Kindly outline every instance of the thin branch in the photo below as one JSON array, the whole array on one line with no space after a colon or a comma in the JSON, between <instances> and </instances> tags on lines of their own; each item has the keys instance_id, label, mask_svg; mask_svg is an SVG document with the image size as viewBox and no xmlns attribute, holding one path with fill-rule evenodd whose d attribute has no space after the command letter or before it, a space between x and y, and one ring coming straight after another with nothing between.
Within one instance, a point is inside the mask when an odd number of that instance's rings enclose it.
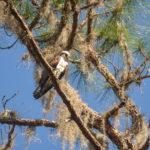
<instances>
[{"instance_id":1,"label":"thin branch","mask_svg":"<svg viewBox=\"0 0 150 150\"><path fill-rule=\"evenodd\" d=\"M97 6L99 3L100 2L94 2L92 3L87 5L80 8L80 10L86 9Z\"/></svg>"},{"instance_id":2,"label":"thin branch","mask_svg":"<svg viewBox=\"0 0 150 150\"><path fill-rule=\"evenodd\" d=\"M44 23L38 26L36 26L32 29L34 30L41 29L39 28L43 27L48 23Z\"/></svg>"},{"instance_id":3,"label":"thin branch","mask_svg":"<svg viewBox=\"0 0 150 150\"><path fill-rule=\"evenodd\" d=\"M108 53L108 51L114 47L118 42L117 40L113 42L111 46L110 44L110 47L101 51L102 52L99 52L100 55L104 55L104 54ZM109 39L106 39L104 43L98 48L98 52L99 50L100 49L106 44ZM99 37L98 36L98 38L99 38Z\"/></svg>"},{"instance_id":4,"label":"thin branch","mask_svg":"<svg viewBox=\"0 0 150 150\"><path fill-rule=\"evenodd\" d=\"M69 59L69 63L70 62L74 64L74 63L77 64L81 64L81 60L75 60Z\"/></svg>"},{"instance_id":5,"label":"thin branch","mask_svg":"<svg viewBox=\"0 0 150 150\"><path fill-rule=\"evenodd\" d=\"M140 62L142 63L132 71L130 72L135 74L139 73L140 70L144 65L145 67L148 62L150 58L150 56L146 56L144 61Z\"/></svg>"},{"instance_id":6,"label":"thin branch","mask_svg":"<svg viewBox=\"0 0 150 150\"><path fill-rule=\"evenodd\" d=\"M3 27L6 35L10 37L14 34L13 33L9 34L7 31L6 26L5 24Z\"/></svg>"},{"instance_id":7,"label":"thin branch","mask_svg":"<svg viewBox=\"0 0 150 150\"><path fill-rule=\"evenodd\" d=\"M81 30L87 22L88 21L88 17L87 17L78 25L77 32L80 32Z\"/></svg>"},{"instance_id":8,"label":"thin branch","mask_svg":"<svg viewBox=\"0 0 150 150\"><path fill-rule=\"evenodd\" d=\"M87 22L88 21L88 17L86 17L78 26L77 32L81 32L80 31L84 26ZM91 16L92 18L96 17L100 15L112 13L114 11L105 11L101 13L97 13Z\"/></svg>"},{"instance_id":9,"label":"thin branch","mask_svg":"<svg viewBox=\"0 0 150 150\"><path fill-rule=\"evenodd\" d=\"M123 102L119 104L113 108L104 115L105 118L108 119L110 117L117 115L118 112L120 108L124 107L125 105L125 103Z\"/></svg>"},{"instance_id":10,"label":"thin branch","mask_svg":"<svg viewBox=\"0 0 150 150\"><path fill-rule=\"evenodd\" d=\"M4 138L3 134L2 129L0 129L1 141L1 145L5 144L4 143Z\"/></svg>"},{"instance_id":11,"label":"thin branch","mask_svg":"<svg viewBox=\"0 0 150 150\"><path fill-rule=\"evenodd\" d=\"M120 69L111 62L111 61L104 57L100 55L98 56L102 59L103 59L109 63L113 66L115 70L120 71Z\"/></svg>"},{"instance_id":12,"label":"thin branch","mask_svg":"<svg viewBox=\"0 0 150 150\"><path fill-rule=\"evenodd\" d=\"M15 42L9 46L7 47L0 47L0 49L9 49L13 47L17 42L19 38L17 38Z\"/></svg>"},{"instance_id":13,"label":"thin branch","mask_svg":"<svg viewBox=\"0 0 150 150\"><path fill-rule=\"evenodd\" d=\"M13 135L13 134L15 130L15 126L14 124L10 130L9 129L8 136L8 140L4 148L2 148L2 150L6 150L11 149L13 145L13 141L15 138L17 134L14 136Z\"/></svg>"},{"instance_id":14,"label":"thin branch","mask_svg":"<svg viewBox=\"0 0 150 150\"><path fill-rule=\"evenodd\" d=\"M7 96L3 96L2 101L3 107L5 111L6 107L6 104L15 97L18 93L18 91L15 92L17 93L15 93L9 98L5 100L5 97Z\"/></svg>"},{"instance_id":15,"label":"thin branch","mask_svg":"<svg viewBox=\"0 0 150 150\"><path fill-rule=\"evenodd\" d=\"M146 57L140 45L139 44L138 48L143 57L145 57L146 59Z\"/></svg>"},{"instance_id":16,"label":"thin branch","mask_svg":"<svg viewBox=\"0 0 150 150\"><path fill-rule=\"evenodd\" d=\"M104 12L94 14L93 17L96 17L100 15L106 14L106 15L114 12L114 10L109 10L111 11L102 11Z\"/></svg>"}]
</instances>

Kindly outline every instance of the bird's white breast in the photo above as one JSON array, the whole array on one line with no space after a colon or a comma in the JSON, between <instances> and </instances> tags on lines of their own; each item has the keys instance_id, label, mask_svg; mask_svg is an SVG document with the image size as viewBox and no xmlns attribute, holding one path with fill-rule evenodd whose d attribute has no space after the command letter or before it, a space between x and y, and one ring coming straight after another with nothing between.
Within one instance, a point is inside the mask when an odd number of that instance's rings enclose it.
<instances>
[{"instance_id":1,"label":"bird's white breast","mask_svg":"<svg viewBox=\"0 0 150 150\"><path fill-rule=\"evenodd\" d=\"M56 68L60 70L62 73L65 69L65 68L68 64L69 63L65 61L63 57L61 57L59 62Z\"/></svg>"}]
</instances>

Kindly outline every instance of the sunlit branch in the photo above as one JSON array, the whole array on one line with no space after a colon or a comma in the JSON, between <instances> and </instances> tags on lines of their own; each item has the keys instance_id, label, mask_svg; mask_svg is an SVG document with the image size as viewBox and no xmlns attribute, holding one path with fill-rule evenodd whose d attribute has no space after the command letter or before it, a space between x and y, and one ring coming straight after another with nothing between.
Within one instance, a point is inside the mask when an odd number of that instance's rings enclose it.
<instances>
[{"instance_id":1,"label":"sunlit branch","mask_svg":"<svg viewBox=\"0 0 150 150\"><path fill-rule=\"evenodd\" d=\"M128 68L130 71L132 67L133 67L131 62L130 59L130 53L129 53L127 48L125 46L125 51L126 63L128 67Z\"/></svg>"},{"instance_id":2,"label":"sunlit branch","mask_svg":"<svg viewBox=\"0 0 150 150\"><path fill-rule=\"evenodd\" d=\"M0 123L3 124L8 124L12 125L14 124L20 126L35 126L33 127L42 126L56 128L57 128L58 125L57 124L55 121L51 121L43 119L30 119L16 118L0 118Z\"/></svg>"},{"instance_id":3,"label":"sunlit branch","mask_svg":"<svg viewBox=\"0 0 150 150\"><path fill-rule=\"evenodd\" d=\"M45 23L42 24L38 26L36 26L32 29L35 30L40 29L40 28L45 26L47 24Z\"/></svg>"},{"instance_id":4,"label":"sunlit branch","mask_svg":"<svg viewBox=\"0 0 150 150\"><path fill-rule=\"evenodd\" d=\"M144 61L140 62L142 63L132 71L130 72L136 74L137 74L144 65L145 67L148 62L150 58L150 56L146 56Z\"/></svg>"},{"instance_id":5,"label":"sunlit branch","mask_svg":"<svg viewBox=\"0 0 150 150\"><path fill-rule=\"evenodd\" d=\"M108 118L113 116L113 117L117 115L119 110L121 110L119 109L125 106L125 103L123 102L119 104L110 110L106 112L108 113L104 114L104 117L108 119Z\"/></svg>"},{"instance_id":6,"label":"sunlit branch","mask_svg":"<svg viewBox=\"0 0 150 150\"><path fill-rule=\"evenodd\" d=\"M107 67L103 65L103 64L99 58L97 53L91 48L93 47L89 47L89 53L88 60L92 62L93 64L97 69L105 78L110 85L112 89L116 95L121 101L125 103L127 110L128 108L129 113L132 117L132 122L137 128L136 132L135 130L135 136L140 130L141 128L140 124L142 123L137 122L138 118L141 116L140 113L134 103L131 99L127 94L123 88L121 87L120 86L115 78L111 73ZM140 119L139 121L141 121Z\"/></svg>"},{"instance_id":7,"label":"sunlit branch","mask_svg":"<svg viewBox=\"0 0 150 150\"><path fill-rule=\"evenodd\" d=\"M87 22L88 21L88 17L87 17L78 25L77 32L80 32L81 30Z\"/></svg>"},{"instance_id":8,"label":"sunlit branch","mask_svg":"<svg viewBox=\"0 0 150 150\"><path fill-rule=\"evenodd\" d=\"M82 132L85 137L93 144L96 149L102 149L102 146L100 144L94 137L81 119L79 115L77 113L74 108L71 104L70 100L68 98L61 89L57 79L56 78L52 71L52 68L45 59L42 54L39 47L38 46L35 41L29 29L24 21L15 8L11 2L10 8L11 12L14 16L24 31L27 33L28 37L26 37L25 41L22 42L27 46L28 49L35 59L37 63L38 63L46 69L51 77L53 84L56 90L62 99L63 101L66 105L68 109L71 114L72 117Z\"/></svg>"},{"instance_id":9,"label":"sunlit branch","mask_svg":"<svg viewBox=\"0 0 150 150\"><path fill-rule=\"evenodd\" d=\"M144 144L139 150L147 150L150 146L150 137L149 135L145 143Z\"/></svg>"}]
</instances>

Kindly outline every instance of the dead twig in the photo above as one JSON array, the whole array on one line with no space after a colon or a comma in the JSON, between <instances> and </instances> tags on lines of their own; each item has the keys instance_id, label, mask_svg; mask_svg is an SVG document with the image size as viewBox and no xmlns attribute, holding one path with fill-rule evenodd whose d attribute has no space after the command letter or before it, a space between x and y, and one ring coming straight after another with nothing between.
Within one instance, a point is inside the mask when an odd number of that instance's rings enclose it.
<instances>
[{"instance_id":1,"label":"dead twig","mask_svg":"<svg viewBox=\"0 0 150 150\"><path fill-rule=\"evenodd\" d=\"M15 42L9 46L7 47L0 47L0 49L9 49L13 47L17 42L19 39L18 37Z\"/></svg>"},{"instance_id":2,"label":"dead twig","mask_svg":"<svg viewBox=\"0 0 150 150\"><path fill-rule=\"evenodd\" d=\"M5 101L6 96L3 96L2 100L3 108L5 111L7 103L15 97L18 93L18 91L15 92L17 93L14 93L9 99L8 97Z\"/></svg>"}]
</instances>

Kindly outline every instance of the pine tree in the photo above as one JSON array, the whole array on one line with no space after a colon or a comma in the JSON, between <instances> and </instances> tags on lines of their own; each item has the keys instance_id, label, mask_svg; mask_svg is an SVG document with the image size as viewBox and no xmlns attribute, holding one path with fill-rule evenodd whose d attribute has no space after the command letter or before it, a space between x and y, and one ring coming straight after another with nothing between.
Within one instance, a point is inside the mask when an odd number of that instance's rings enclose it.
<instances>
[{"instance_id":1,"label":"pine tree","mask_svg":"<svg viewBox=\"0 0 150 150\"><path fill-rule=\"evenodd\" d=\"M7 103L17 95L17 92L10 98L3 97L2 100L3 111L0 116L0 123L9 126L7 142L3 142L0 149L5 150L12 149L16 138L15 129L16 126L26 126L27 146L36 132L36 127L42 126L56 129L56 134L52 136L60 136L63 144L62 148L65 149L66 144L69 143L69 148L73 150L77 141L81 148L90 150L94 149L98 150L103 149L112 149L111 142L119 149L124 150L144 150L149 148L150 142L150 136L148 132L150 126L146 121L150 118L146 118L140 111L136 105L136 100L131 99L131 93L135 92L137 87L141 89L142 83L145 79L150 77L149 70L150 49L149 40L149 31L150 4L149 0L56 0L24 0L20 1L16 0L0 0L0 18L1 30L5 30L5 34L12 33L16 38L15 42L7 47L0 46L0 49L11 49L19 40L29 51L22 56L22 61L25 61L34 63L34 80L38 86L41 77L41 73L43 69L47 71L52 81L54 88L46 93L40 100L44 110L44 115L47 116L55 111L55 121L43 119L22 119L15 111L7 109ZM68 51L71 55L69 59L69 73L61 80L57 79L50 64L52 60L63 51ZM97 95L97 100L103 100L103 110L97 112L93 109L89 107L83 95L93 94ZM3 141L3 132L1 132L1 140ZM91 100L93 104L96 101Z\"/></svg>"}]
</instances>

